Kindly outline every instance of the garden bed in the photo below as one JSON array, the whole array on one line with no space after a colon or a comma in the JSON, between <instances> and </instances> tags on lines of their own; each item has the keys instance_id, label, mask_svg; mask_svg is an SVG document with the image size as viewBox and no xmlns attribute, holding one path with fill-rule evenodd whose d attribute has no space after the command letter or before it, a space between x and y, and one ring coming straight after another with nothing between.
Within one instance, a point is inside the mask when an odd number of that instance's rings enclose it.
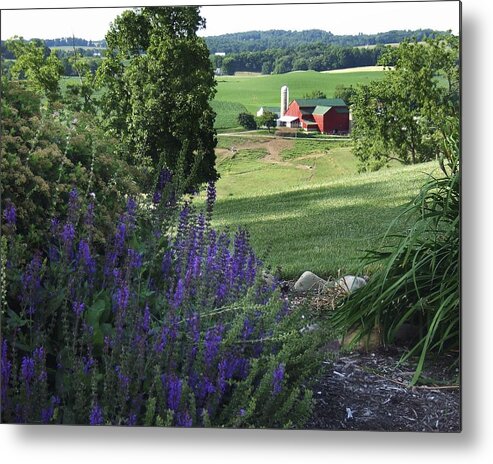
<instances>
[{"instance_id":1,"label":"garden bed","mask_svg":"<svg viewBox=\"0 0 493 464\"><path fill-rule=\"evenodd\" d=\"M409 364L397 366L403 351L396 348L385 350L381 349L372 353L350 353L340 354L337 359L324 362L324 367L314 389L315 408L313 416L307 425L308 429L379 431L448 432L461 432L460 406L461 402L460 391L457 385L455 369L449 371L450 359L446 356L434 362L425 372L425 376L430 379L430 385L408 386L414 370Z\"/></svg>"}]
</instances>

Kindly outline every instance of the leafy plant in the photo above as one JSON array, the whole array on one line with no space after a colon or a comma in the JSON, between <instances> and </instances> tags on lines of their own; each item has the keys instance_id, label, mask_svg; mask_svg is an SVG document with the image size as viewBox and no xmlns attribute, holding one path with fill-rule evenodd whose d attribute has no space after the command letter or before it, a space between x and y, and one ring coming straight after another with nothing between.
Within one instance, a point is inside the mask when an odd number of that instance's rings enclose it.
<instances>
[{"instance_id":1,"label":"leafy plant","mask_svg":"<svg viewBox=\"0 0 493 464\"><path fill-rule=\"evenodd\" d=\"M5 311L2 328L2 422L35 423L244 427L301 427L309 417L312 403L309 383L318 367L319 336L302 331L304 320L263 276L262 264L250 246L247 231L238 229L233 238L210 227L215 195L214 184L209 184L205 208L197 211L188 197L179 204L172 173L163 170L153 197L138 204L130 198L103 253L98 255L92 243L94 204L84 205L76 190L71 191L67 216L53 222L51 243L26 264L19 263L15 256L16 224L15 204L4 210L9 248L2 241L1 278L8 288L1 308Z\"/></svg>"},{"instance_id":2,"label":"leafy plant","mask_svg":"<svg viewBox=\"0 0 493 464\"><path fill-rule=\"evenodd\" d=\"M403 324L413 324L420 328L419 338L402 359L418 354L416 370L412 380L413 385L419 380L425 361L430 354L457 349L459 345L460 315L459 309L460 289L460 176L457 137L449 136L444 144L445 159L440 163L443 167L442 176L431 178L422 188L419 194L403 213L412 224L406 234L386 235L388 246L380 251L370 252L366 258L366 264L378 264L381 268L371 278L368 284L348 298L334 314L332 321L336 328L343 331L357 326L359 333L356 342L376 328L380 331L384 343L392 343Z\"/></svg>"}]
</instances>

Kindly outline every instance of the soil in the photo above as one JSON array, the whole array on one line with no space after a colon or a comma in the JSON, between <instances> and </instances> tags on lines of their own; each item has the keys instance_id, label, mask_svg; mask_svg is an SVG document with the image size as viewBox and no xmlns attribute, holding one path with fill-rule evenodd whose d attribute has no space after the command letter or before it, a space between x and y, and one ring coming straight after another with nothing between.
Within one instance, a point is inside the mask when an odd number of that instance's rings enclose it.
<instances>
[{"instance_id":1,"label":"soil","mask_svg":"<svg viewBox=\"0 0 493 464\"><path fill-rule=\"evenodd\" d=\"M405 352L404 346L377 347L370 351L352 351L342 350L339 339L327 342L325 359L320 375L313 388L315 405L313 415L306 427L310 429L367 431L453 432L461 432L461 398L458 368L454 362L457 357L452 354L428 360L419 385L410 386L416 365L409 361L398 363ZM286 282L283 291L288 294L293 305L303 307L306 302L315 316L323 319L323 312L334 310L336 300L341 296L338 290L316 294L294 294L293 289L293 282Z\"/></svg>"},{"instance_id":2,"label":"soil","mask_svg":"<svg viewBox=\"0 0 493 464\"><path fill-rule=\"evenodd\" d=\"M388 431L436 432L461 432L460 407L461 403L460 390L452 375L447 368L451 360L444 357L427 369L425 376L434 380L435 384L410 387L409 382L414 372L411 365L397 365L403 349L394 348L389 350L380 349L371 353L348 353L339 355L335 360L325 362L321 376L314 389L315 410L307 428L330 430Z\"/></svg>"}]
</instances>

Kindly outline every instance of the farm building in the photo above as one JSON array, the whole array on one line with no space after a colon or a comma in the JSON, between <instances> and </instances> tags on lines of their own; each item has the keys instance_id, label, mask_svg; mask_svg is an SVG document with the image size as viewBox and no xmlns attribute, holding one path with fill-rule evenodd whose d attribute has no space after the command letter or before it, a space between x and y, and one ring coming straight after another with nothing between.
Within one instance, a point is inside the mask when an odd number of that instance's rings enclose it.
<instances>
[{"instance_id":1,"label":"farm building","mask_svg":"<svg viewBox=\"0 0 493 464\"><path fill-rule=\"evenodd\" d=\"M281 111L280 107L273 107L263 106L258 110L256 114L258 118L259 117L261 116L266 112L270 112L274 114L279 118L280 116Z\"/></svg>"},{"instance_id":2,"label":"farm building","mask_svg":"<svg viewBox=\"0 0 493 464\"><path fill-rule=\"evenodd\" d=\"M316 131L329 134L337 134L348 133L350 128L349 120L350 120L349 110L345 102L341 99L298 99L292 101L286 111L278 120L278 127L297 127L302 128L307 131Z\"/></svg>"}]
</instances>

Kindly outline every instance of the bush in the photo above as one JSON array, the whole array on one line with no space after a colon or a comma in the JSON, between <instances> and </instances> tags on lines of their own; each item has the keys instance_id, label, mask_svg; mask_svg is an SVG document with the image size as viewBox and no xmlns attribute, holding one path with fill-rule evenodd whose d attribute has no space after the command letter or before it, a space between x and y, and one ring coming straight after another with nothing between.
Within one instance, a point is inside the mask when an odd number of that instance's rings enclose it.
<instances>
[{"instance_id":1,"label":"bush","mask_svg":"<svg viewBox=\"0 0 493 464\"><path fill-rule=\"evenodd\" d=\"M152 201L138 204L129 199L103 254L96 254L92 243L94 204L85 206L75 190L71 190L67 217L52 223L53 238L44 253L36 253L25 266L16 259L15 206L11 203L4 212L7 235L3 237L0 273L7 291L2 300L5 313L2 329L2 422L31 423L252 427L301 427L310 415L312 397L308 385L319 365L318 354L319 336L302 330L303 319L262 275L262 264L250 246L247 232L239 229L232 238L209 227L216 190L209 184L206 208L198 211L186 197L178 208L170 173L164 170Z\"/></svg>"},{"instance_id":2,"label":"bush","mask_svg":"<svg viewBox=\"0 0 493 464\"><path fill-rule=\"evenodd\" d=\"M249 113L240 113L238 116L238 123L243 127L248 130L253 130L257 129L257 124L253 115Z\"/></svg>"},{"instance_id":3,"label":"bush","mask_svg":"<svg viewBox=\"0 0 493 464\"><path fill-rule=\"evenodd\" d=\"M411 324L420 328L419 338L406 354L403 360L418 353L419 357L415 374L412 380L413 385L419 380L425 361L430 354L451 350L457 350L459 346L460 316L459 308L460 296L460 178L458 148L456 140L449 137L444 152L448 154L448 163L441 162L444 175L438 178L431 178L403 214L412 224L407 234L387 236L389 246L385 249L367 254L366 264L378 263L381 267L366 286L354 293L335 314L332 320L336 328L345 331L355 326L360 327L360 333L354 342L371 333L373 328L380 328L384 343L392 343L403 324Z\"/></svg>"},{"instance_id":4,"label":"bush","mask_svg":"<svg viewBox=\"0 0 493 464\"><path fill-rule=\"evenodd\" d=\"M116 157L114 153L114 141L107 137L92 121L92 117L84 113L73 113L54 103L49 110L45 109L39 96L23 88L21 84L4 80L1 111L3 124L2 145L3 156L0 161L0 184L3 210L9 201L16 205L17 217L17 233L23 236L28 247L35 248L50 239L46 218L54 218L65 212L70 190L75 186L86 196L92 193L96 196L98 207L98 217L96 223L95 240L101 242L110 230L110 226L119 212L118 207L124 194L137 194L137 189L132 177L132 171L126 163Z\"/></svg>"}]
</instances>

